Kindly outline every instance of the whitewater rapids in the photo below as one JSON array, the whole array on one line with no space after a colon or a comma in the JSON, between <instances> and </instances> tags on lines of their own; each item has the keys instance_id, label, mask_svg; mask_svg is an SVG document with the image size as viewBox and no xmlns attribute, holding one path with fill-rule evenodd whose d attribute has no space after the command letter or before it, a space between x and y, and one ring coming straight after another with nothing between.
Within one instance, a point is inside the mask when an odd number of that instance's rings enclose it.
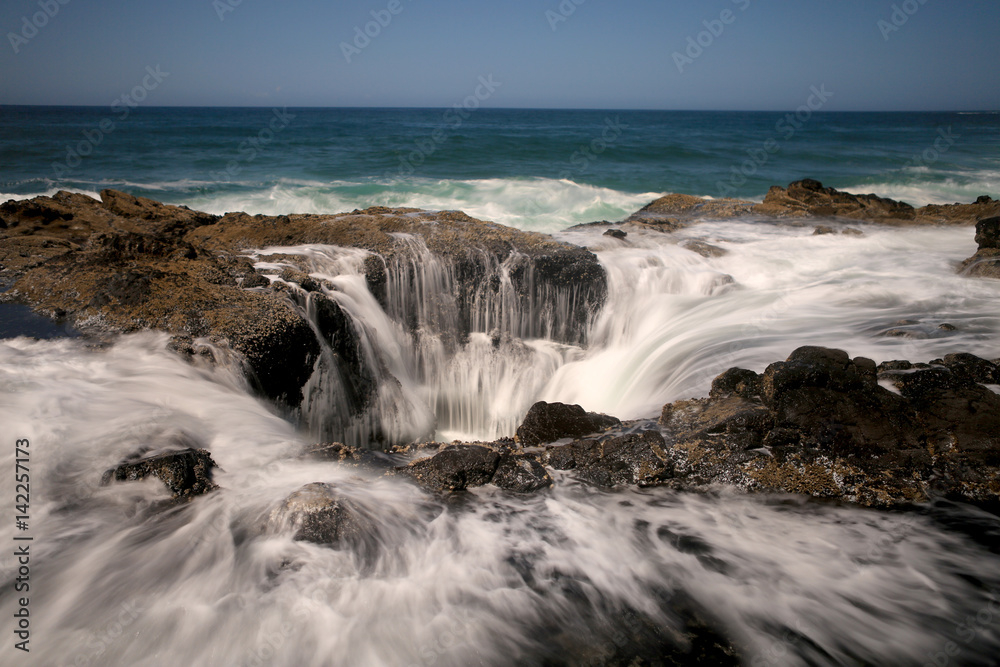
<instances>
[{"instance_id":1,"label":"whitewater rapids","mask_svg":"<svg viewBox=\"0 0 1000 667\"><path fill-rule=\"evenodd\" d=\"M673 602L683 599L738 645L750 665L879 664L993 664L1000 653L1000 520L972 508L944 505L913 513L878 512L787 497L676 493L665 489L596 491L559 472L552 491L521 498L487 486L472 490L469 502L443 503L404 481L332 463L297 458L315 439L252 395L237 367L190 363L169 352L163 334L137 334L100 348L79 340L0 340L0 466L3 498L13 499L14 441L31 440L32 653L22 658L6 643L0 656L4 665L275 665L282 666L586 664L588 657L610 651L640 617L669 632L681 628ZM593 247L609 274L610 298L591 326L586 347L535 339L510 345L521 358L497 359L504 351L475 338L455 357L483 383L482 394L448 391L453 359L442 360L439 375L410 373L406 334L382 328L380 354L397 354L401 402L437 424L439 435L490 438L505 434L534 399L563 400L625 418L654 417L664 402L706 393L713 376L733 365L759 370L804 344L830 345L875 359L925 360L958 350L997 358L998 283L957 277L953 266L975 250L968 229L865 229L865 236L811 236L811 229L710 221L675 235L630 234L625 244L593 230L566 232L560 238ZM310 482L329 482L375 518L380 542L374 560L259 530L260 517L298 488ZM207 448L219 464L218 491L167 511L156 509L169 494L157 480L100 487L101 473L140 449L151 453L180 445ZM16 562L6 547L0 571L0 618L13 618ZM696 237L730 252L707 259L675 243ZM365 301L354 314L373 323L375 305ZM0 525L0 544L13 545L14 525ZM504 363L504 373L475 366ZM340 292L350 297L347 271Z\"/></svg>"}]
</instances>

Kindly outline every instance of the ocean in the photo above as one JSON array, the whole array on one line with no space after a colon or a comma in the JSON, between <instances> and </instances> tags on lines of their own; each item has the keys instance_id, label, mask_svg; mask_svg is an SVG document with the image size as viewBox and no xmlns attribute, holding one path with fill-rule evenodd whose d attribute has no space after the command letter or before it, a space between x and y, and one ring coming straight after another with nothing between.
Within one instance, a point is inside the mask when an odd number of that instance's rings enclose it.
<instances>
[{"instance_id":1,"label":"ocean","mask_svg":"<svg viewBox=\"0 0 1000 667\"><path fill-rule=\"evenodd\" d=\"M446 501L394 476L300 456L313 443L338 439L365 447L365 431L329 428L336 405L316 404L297 422L254 394L240 366L190 363L168 349L166 333L135 333L96 345L57 326L37 328L22 306L0 311L0 491L13 502L16 440L31 441L31 660L3 646L0 665L462 666L630 664L632 647L685 645L690 614L738 647L747 665L995 665L1000 651L1000 518L975 507L938 500L911 511L880 511L791 495L747 495L722 486L697 495L661 487L597 490L558 470L551 490L521 496L487 485ZM402 442L429 432L439 439L490 440L511 435L533 401L563 401L652 427L664 403L708 394L713 377L734 365L759 371L803 345L824 345L876 360L927 361L955 351L1000 358L1000 281L960 276L954 268L977 249L971 226L906 228L862 225L863 235L812 235L812 227L707 219L672 234L634 229L623 242L576 223L622 219L666 192L762 199L769 188L809 176L842 190L893 197L918 205L1000 198L1000 114L771 113L511 110L52 108L4 107L0 112L0 200L72 190L93 194L108 187L214 213L333 213L376 205L456 210L588 247L607 272L609 296L581 343L535 338L494 344L489 331L475 331L453 353L428 343L455 333L426 327L419 337L387 316L358 274L358 250L314 245L283 249L312 258L314 273L372 339L390 389L371 416ZM378 548L375 558L292 539L292 530L262 530L273 509L298 488L327 482L371 519ZM157 480L100 487L102 473L133 453L176 448L178 443L207 448L220 465L217 491L163 511L167 492ZM10 642L18 562L0 559L0 626ZM683 247L684 240L711 243L727 253L707 258ZM20 535L11 520L0 523L0 545ZM447 269L424 256L425 275L442 276Z\"/></svg>"},{"instance_id":2,"label":"ocean","mask_svg":"<svg viewBox=\"0 0 1000 667\"><path fill-rule=\"evenodd\" d=\"M239 210L267 214L339 212L376 205L462 210L474 216L521 228L552 232L579 222L621 219L664 192L762 199L770 186L810 177L852 193L872 192L918 205L974 200L982 194L1000 197L1000 116L996 113L934 113L710 112L417 109L149 108L5 107L0 112L0 199L31 196L67 189L94 193L109 187L213 213Z\"/></svg>"}]
</instances>

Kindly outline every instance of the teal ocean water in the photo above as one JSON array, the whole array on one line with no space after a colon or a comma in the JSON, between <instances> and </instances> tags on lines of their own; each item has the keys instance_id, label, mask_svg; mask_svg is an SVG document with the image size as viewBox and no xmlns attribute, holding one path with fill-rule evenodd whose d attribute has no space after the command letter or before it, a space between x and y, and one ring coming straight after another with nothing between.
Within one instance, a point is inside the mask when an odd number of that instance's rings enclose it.
<instances>
[{"instance_id":1,"label":"teal ocean water","mask_svg":"<svg viewBox=\"0 0 1000 667\"><path fill-rule=\"evenodd\" d=\"M704 112L418 109L7 107L0 109L0 199L28 197L68 189L92 193L110 187L216 213L243 209L251 213L336 212L375 205L464 210L476 216L524 228L553 231L578 222L622 218L663 192L762 199L769 187L809 176L851 192L873 192L919 205L973 200L984 193L1000 198L1000 116L996 113L904 113Z\"/></svg>"}]
</instances>

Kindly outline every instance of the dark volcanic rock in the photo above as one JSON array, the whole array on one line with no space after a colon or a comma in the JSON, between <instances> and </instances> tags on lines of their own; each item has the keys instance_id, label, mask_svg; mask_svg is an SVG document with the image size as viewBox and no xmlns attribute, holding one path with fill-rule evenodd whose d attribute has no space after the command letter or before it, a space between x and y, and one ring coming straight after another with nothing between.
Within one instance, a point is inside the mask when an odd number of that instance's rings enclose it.
<instances>
[{"instance_id":1,"label":"dark volcanic rock","mask_svg":"<svg viewBox=\"0 0 1000 667\"><path fill-rule=\"evenodd\" d=\"M1000 249L1000 216L981 220L977 223L975 240L981 249Z\"/></svg>"},{"instance_id":2,"label":"dark volcanic rock","mask_svg":"<svg viewBox=\"0 0 1000 667\"><path fill-rule=\"evenodd\" d=\"M604 234L602 235L612 237L619 240L623 240L627 237L627 233L618 229L609 229L604 232Z\"/></svg>"},{"instance_id":3,"label":"dark volcanic rock","mask_svg":"<svg viewBox=\"0 0 1000 667\"><path fill-rule=\"evenodd\" d=\"M621 423L617 418L595 413L588 413L581 406L556 403L538 402L531 406L522 423L517 430L518 439L522 447L529 447L551 442L564 438L576 438L601 431Z\"/></svg>"},{"instance_id":4,"label":"dark volcanic rock","mask_svg":"<svg viewBox=\"0 0 1000 667\"><path fill-rule=\"evenodd\" d=\"M552 486L553 480L545 469L535 458L525 455L506 454L501 457L495 473L492 479L492 483L502 489L523 493L528 493Z\"/></svg>"},{"instance_id":5,"label":"dark volcanic rock","mask_svg":"<svg viewBox=\"0 0 1000 667\"><path fill-rule=\"evenodd\" d=\"M775 414L776 425L796 428L825 451L839 453L865 450L875 454L888 448L902 445L917 446L917 437L913 430L913 412L900 397L878 385L875 362L859 357L852 361L844 351L813 347L803 347L795 351L786 362L771 364L764 372L761 382L763 403Z\"/></svg>"},{"instance_id":6,"label":"dark volcanic rock","mask_svg":"<svg viewBox=\"0 0 1000 667\"><path fill-rule=\"evenodd\" d=\"M379 532L376 524L357 504L342 496L333 485L325 483L310 483L297 490L271 511L268 521L268 529L273 532L292 530L294 539L330 546L336 549L352 549L364 558L370 558L376 554L379 541Z\"/></svg>"},{"instance_id":7,"label":"dark volcanic rock","mask_svg":"<svg viewBox=\"0 0 1000 667\"><path fill-rule=\"evenodd\" d=\"M967 374L953 372L945 368L932 368L898 375L892 378L894 384L908 400L915 410L919 420L935 438L930 442L947 443L948 448L957 447L960 451L981 450L992 450L993 466L1000 463L1000 396L978 383Z\"/></svg>"},{"instance_id":8,"label":"dark volcanic rock","mask_svg":"<svg viewBox=\"0 0 1000 667\"><path fill-rule=\"evenodd\" d=\"M711 398L722 398L732 395L736 395L748 399L761 394L760 375L752 371L738 368L731 368L713 380L710 392Z\"/></svg>"},{"instance_id":9,"label":"dark volcanic rock","mask_svg":"<svg viewBox=\"0 0 1000 667\"><path fill-rule=\"evenodd\" d=\"M1000 278L1000 216L981 220L977 223L975 239L979 246L977 253L963 262L959 269L960 272L977 277Z\"/></svg>"},{"instance_id":10,"label":"dark volcanic rock","mask_svg":"<svg viewBox=\"0 0 1000 667\"><path fill-rule=\"evenodd\" d=\"M771 364L760 378L760 399L751 390L739 395L734 388L753 384L753 373L734 368L715 379L711 398L677 402L664 406L661 422L670 444L667 454L675 464L671 485L688 488L722 482L746 489L775 489L884 507L919 502L938 495L975 503L1000 502L1000 396L980 383L996 378L996 364L969 354L953 354L927 365L894 360L877 366L869 359L849 357L844 351L806 346L793 352L786 361ZM902 395L894 394L880 385L879 381L894 383Z\"/></svg>"},{"instance_id":11,"label":"dark volcanic rock","mask_svg":"<svg viewBox=\"0 0 1000 667\"><path fill-rule=\"evenodd\" d=\"M661 434L653 429L636 434L629 434L600 441L592 440L578 440L566 445L547 447L542 459L557 469L574 469L577 478L597 486L606 487L621 485L631 485L648 486L658 484L673 476L673 464L666 452L666 444Z\"/></svg>"},{"instance_id":12,"label":"dark volcanic rock","mask_svg":"<svg viewBox=\"0 0 1000 667\"><path fill-rule=\"evenodd\" d=\"M190 448L180 451L167 453L122 463L102 475L101 486L107 485L114 481L137 481L152 476L161 480L176 498L189 498L207 493L219 487L212 482L212 468L218 467L207 450Z\"/></svg>"},{"instance_id":13,"label":"dark volcanic rock","mask_svg":"<svg viewBox=\"0 0 1000 667\"><path fill-rule=\"evenodd\" d=\"M966 377L977 383L990 384L1000 384L1000 368L994 362L966 353L954 353L946 355L940 363L948 368L957 375Z\"/></svg>"},{"instance_id":14,"label":"dark volcanic rock","mask_svg":"<svg viewBox=\"0 0 1000 667\"><path fill-rule=\"evenodd\" d=\"M500 463L501 455L489 447L477 445L456 445L445 448L433 456L415 461L399 471L412 477L423 485L433 490L445 492L460 491L470 487L483 485L492 481Z\"/></svg>"}]
</instances>

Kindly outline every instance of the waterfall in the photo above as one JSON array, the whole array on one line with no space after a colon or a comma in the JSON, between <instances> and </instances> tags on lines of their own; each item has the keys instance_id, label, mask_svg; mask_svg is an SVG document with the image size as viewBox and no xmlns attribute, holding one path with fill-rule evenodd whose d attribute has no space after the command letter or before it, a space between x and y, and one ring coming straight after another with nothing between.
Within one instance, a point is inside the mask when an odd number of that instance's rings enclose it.
<instances>
[{"instance_id":1,"label":"waterfall","mask_svg":"<svg viewBox=\"0 0 1000 667\"><path fill-rule=\"evenodd\" d=\"M600 295L588 284L557 285L538 277L532 260L517 251L502 259L476 249L458 261L432 254L420 236L394 233L395 251L388 258L360 249L323 245L266 248L255 252L256 266L274 283L285 284L301 315L309 321L323 349L313 374L304 388L300 419L314 436L364 446L381 446L430 438L483 440L512 435L524 413L556 371L566 362L578 359ZM348 316L342 321L337 321L336 312Z\"/></svg>"}]
</instances>

